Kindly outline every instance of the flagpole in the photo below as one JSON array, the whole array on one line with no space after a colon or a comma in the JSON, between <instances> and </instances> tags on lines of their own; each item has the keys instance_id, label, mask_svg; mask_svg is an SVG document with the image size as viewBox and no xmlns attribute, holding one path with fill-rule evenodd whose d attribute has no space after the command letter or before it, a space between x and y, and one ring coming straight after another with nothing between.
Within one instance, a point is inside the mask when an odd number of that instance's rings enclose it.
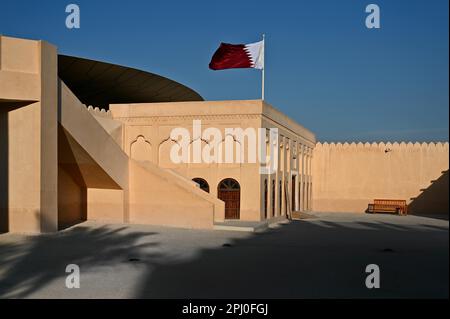
<instances>
[{"instance_id":1,"label":"flagpole","mask_svg":"<svg viewBox=\"0 0 450 319\"><path fill-rule=\"evenodd\" d=\"M263 54L264 54L263 58L264 60L263 60L262 77L262 101L264 101L264 93L265 87L264 89L265 82L265 34L262 35L263 39Z\"/></svg>"}]
</instances>

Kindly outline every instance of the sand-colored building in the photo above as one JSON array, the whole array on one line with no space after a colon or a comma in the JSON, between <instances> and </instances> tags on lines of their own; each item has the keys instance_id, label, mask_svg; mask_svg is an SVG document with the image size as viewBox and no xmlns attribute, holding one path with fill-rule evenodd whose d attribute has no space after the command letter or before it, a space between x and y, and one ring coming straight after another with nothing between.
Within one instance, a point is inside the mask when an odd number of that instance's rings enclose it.
<instances>
[{"instance_id":1,"label":"sand-colored building","mask_svg":"<svg viewBox=\"0 0 450 319\"><path fill-rule=\"evenodd\" d=\"M311 201L311 155L315 142L315 136L311 132L295 122L268 104L258 100L245 101L213 101L162 103L112 104L108 113L111 119L120 122L122 140L118 142L124 151L131 159L143 162L150 162L162 169L169 170L199 183L204 190L212 195L225 201L225 218L249 221L257 221L286 216L291 207L295 210L302 209L310 209ZM256 133L259 128L274 128L278 128L278 159L280 163L278 169L269 174L261 174L258 160L249 161L249 140L240 141L237 135L240 129ZM212 127L220 130L220 142L217 147L222 151L220 160L209 163L200 158L195 162L195 139L202 152L211 142L211 138L194 135L194 120L201 124L202 132ZM190 160L186 163L174 163L170 155L171 150L177 142L169 136L174 128L184 128L188 130L191 137L188 150ZM232 150L230 164L226 162L225 142L230 142ZM268 144L269 138L267 133L264 137L264 144ZM238 131L226 134L226 129ZM245 157L242 161L236 158L241 155ZM286 203L286 194L290 196Z\"/></svg>"},{"instance_id":2,"label":"sand-colored building","mask_svg":"<svg viewBox=\"0 0 450 319\"><path fill-rule=\"evenodd\" d=\"M378 197L407 199L417 212L448 212L448 143L412 144L336 144L318 143L313 133L262 100L222 101L205 101L197 92L172 80L147 72L97 61L58 55L56 47L43 41L36 41L0 36L0 232L44 232L55 231L88 219L120 223L143 223L192 228L220 228L230 222L274 222L287 217L293 212L310 210L362 212L371 200ZM269 172L252 149L256 144L266 151L263 157L278 164ZM187 132L191 140L185 145L173 135L176 130ZM174 161L177 149L187 150L186 161ZM256 135L256 142L251 139L253 131ZM203 160L213 154L213 160ZM202 130L197 131L200 122Z\"/></svg>"}]
</instances>

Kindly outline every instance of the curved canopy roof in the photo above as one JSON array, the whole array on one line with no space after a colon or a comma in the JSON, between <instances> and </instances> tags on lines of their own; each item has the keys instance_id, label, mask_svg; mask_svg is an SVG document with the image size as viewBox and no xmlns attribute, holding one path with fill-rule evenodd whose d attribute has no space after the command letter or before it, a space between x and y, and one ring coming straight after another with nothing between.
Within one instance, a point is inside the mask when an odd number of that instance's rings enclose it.
<instances>
[{"instance_id":1,"label":"curved canopy roof","mask_svg":"<svg viewBox=\"0 0 450 319\"><path fill-rule=\"evenodd\" d=\"M195 91L181 84L167 78L151 73L127 67L81 58L63 55L58 55L58 74L60 78L84 104L107 109L109 104L120 103L169 102L192 101L203 101L203 98Z\"/></svg>"}]
</instances>

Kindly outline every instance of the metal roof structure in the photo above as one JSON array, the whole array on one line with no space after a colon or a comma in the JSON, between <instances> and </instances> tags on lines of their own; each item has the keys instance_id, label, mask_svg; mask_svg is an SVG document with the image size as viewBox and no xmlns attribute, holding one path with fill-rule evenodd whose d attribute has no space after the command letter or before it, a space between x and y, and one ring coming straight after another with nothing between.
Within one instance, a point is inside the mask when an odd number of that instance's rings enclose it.
<instances>
[{"instance_id":1,"label":"metal roof structure","mask_svg":"<svg viewBox=\"0 0 450 319\"><path fill-rule=\"evenodd\" d=\"M163 102L200 101L204 100L197 92L179 83L159 75L144 71L118 65L76 57L63 55L58 55L58 73L59 77L72 91L82 103L96 107L108 109L110 104L119 103L140 103Z\"/></svg>"}]
</instances>

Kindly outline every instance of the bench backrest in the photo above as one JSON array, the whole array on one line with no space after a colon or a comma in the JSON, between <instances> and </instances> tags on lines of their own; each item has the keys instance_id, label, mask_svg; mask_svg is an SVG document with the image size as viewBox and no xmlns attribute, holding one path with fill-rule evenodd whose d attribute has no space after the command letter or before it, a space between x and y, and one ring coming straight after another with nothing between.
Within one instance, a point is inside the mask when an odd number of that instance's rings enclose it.
<instances>
[{"instance_id":1,"label":"bench backrest","mask_svg":"<svg viewBox=\"0 0 450 319\"><path fill-rule=\"evenodd\" d=\"M393 205L402 206L400 207L406 206L406 200L400 200L382 199L374 199L374 204L377 205Z\"/></svg>"}]
</instances>

